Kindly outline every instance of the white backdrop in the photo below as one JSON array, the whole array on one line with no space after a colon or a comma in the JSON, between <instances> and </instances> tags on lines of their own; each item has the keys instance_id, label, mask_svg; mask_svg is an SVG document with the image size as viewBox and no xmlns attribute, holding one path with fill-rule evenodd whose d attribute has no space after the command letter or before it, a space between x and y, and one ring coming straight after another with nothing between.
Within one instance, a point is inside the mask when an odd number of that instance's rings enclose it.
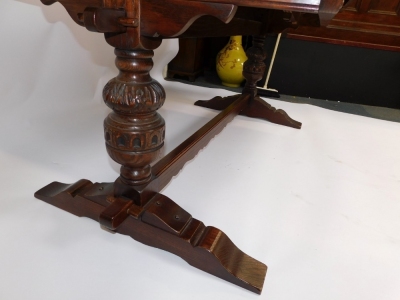
<instances>
[{"instance_id":1,"label":"white backdrop","mask_svg":"<svg viewBox=\"0 0 400 300\"><path fill-rule=\"evenodd\" d=\"M205 299L216 299L353 300L400 299L400 124L325 110L317 107L269 100L273 105L284 109L294 118L303 122L303 129L297 130L258 120L238 117L193 160L180 173L163 192L197 218L226 232L237 246L269 267L262 295L257 295L193 268L176 256L141 244L128 237L106 233L93 220L76 217L34 198L32 193L52 181L72 183L84 177L93 181L115 181L120 167L108 158L103 142L102 122L110 110L102 103L101 92L104 84L116 74L113 49L106 44L101 34L91 33L75 24L59 4L45 8L38 0L0 0L0 7L0 192L0 299ZM160 111L167 123L167 150L170 150L214 116L217 112L193 106L194 100L210 98L215 95L230 95L228 91L195 87L162 80L161 70L177 52L177 40L165 41L156 54L156 67L152 73L167 89L167 101Z\"/></svg>"}]
</instances>

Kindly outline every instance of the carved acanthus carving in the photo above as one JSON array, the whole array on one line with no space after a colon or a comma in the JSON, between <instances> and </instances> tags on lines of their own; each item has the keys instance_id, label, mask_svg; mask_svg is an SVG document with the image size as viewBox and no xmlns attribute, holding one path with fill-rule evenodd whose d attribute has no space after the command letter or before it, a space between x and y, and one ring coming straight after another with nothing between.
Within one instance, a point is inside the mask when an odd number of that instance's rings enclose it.
<instances>
[{"instance_id":1,"label":"carved acanthus carving","mask_svg":"<svg viewBox=\"0 0 400 300\"><path fill-rule=\"evenodd\" d=\"M131 113L138 112L149 112L154 111L161 107L165 98L164 91L158 82L151 82L147 84L137 85L120 81L116 77L107 83L103 91L103 99L109 107L117 111L118 110Z\"/></svg>"},{"instance_id":2,"label":"carved acanthus carving","mask_svg":"<svg viewBox=\"0 0 400 300\"><path fill-rule=\"evenodd\" d=\"M108 82L104 88L103 93L103 99L108 106L115 111L126 113L147 113L158 110L163 105L165 98L165 92L161 84L151 78L149 73L153 65L152 58L154 53L150 50L138 50L132 51L116 49L115 52L117 56L116 61L116 65L120 71L119 75Z\"/></svg>"},{"instance_id":3,"label":"carved acanthus carving","mask_svg":"<svg viewBox=\"0 0 400 300\"><path fill-rule=\"evenodd\" d=\"M104 120L104 132L107 151L111 158L122 165L120 181L127 185L136 186L148 182L151 178L151 171L150 164L162 154L165 134L165 123L162 117L155 111L163 105L165 98L165 92L162 86L150 76L149 72L153 65L152 59L154 51L141 49L129 50L116 49L116 65L120 71L119 75L108 82L103 91L103 98L106 104L115 111Z\"/></svg>"}]
</instances>

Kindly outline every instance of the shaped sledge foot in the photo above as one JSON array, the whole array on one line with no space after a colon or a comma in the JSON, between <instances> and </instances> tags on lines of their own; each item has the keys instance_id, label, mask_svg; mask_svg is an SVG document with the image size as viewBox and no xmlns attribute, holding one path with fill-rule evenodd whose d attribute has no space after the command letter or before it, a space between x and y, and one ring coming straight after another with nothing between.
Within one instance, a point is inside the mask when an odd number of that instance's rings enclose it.
<instances>
[{"instance_id":1,"label":"shaped sledge foot","mask_svg":"<svg viewBox=\"0 0 400 300\"><path fill-rule=\"evenodd\" d=\"M260 294L262 289L267 269L267 266L244 253L233 244L226 234L214 227L207 227L200 221L191 217L191 215L166 196L158 193L143 207L137 206L131 200L124 197L114 197L112 193L114 183L92 183L87 180L81 180L71 185L54 182L35 193L35 197L78 216L85 216L99 221L102 226L112 231L131 236L134 239L147 245L166 250L179 256L193 266L251 291Z\"/></svg>"},{"instance_id":2,"label":"shaped sledge foot","mask_svg":"<svg viewBox=\"0 0 400 300\"><path fill-rule=\"evenodd\" d=\"M284 110L275 108L261 98L257 96L251 100L246 108L241 111L240 114L250 117L264 119L273 123L291 127L293 128L300 129L303 124L292 119ZM215 97L209 100L197 100L194 105L209 108L217 110L223 110L236 100L239 97L243 95L237 95L225 97Z\"/></svg>"}]
</instances>

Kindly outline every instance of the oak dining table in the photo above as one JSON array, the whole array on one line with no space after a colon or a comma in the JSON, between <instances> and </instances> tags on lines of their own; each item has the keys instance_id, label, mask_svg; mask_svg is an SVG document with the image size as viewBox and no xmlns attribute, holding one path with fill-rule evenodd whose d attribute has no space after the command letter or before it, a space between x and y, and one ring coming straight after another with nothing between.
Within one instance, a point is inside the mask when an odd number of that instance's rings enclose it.
<instances>
[{"instance_id":1,"label":"oak dining table","mask_svg":"<svg viewBox=\"0 0 400 300\"><path fill-rule=\"evenodd\" d=\"M72 184L53 182L36 192L35 197L77 216L87 217L99 222L101 227L111 232L127 235L144 244L174 253L193 266L256 293L261 293L267 270L267 265L240 251L223 231L211 226L206 226L168 197L160 193L170 180L236 116L240 114L253 118L258 118L300 130L301 123L293 119L283 110L274 108L257 95L257 82L261 80L265 70L265 58L264 41L267 34L279 33L302 24L324 27L343 5L341 0L133 0L59 0L74 21L92 32L103 33L107 43L115 49L115 63L120 73L108 82L103 89L103 101L113 110L104 121L104 132L105 144L108 155L121 166L120 175L114 182L94 183L84 178ZM149 75L153 65L153 51L159 47L163 39L179 38L225 36L231 35L253 35L253 45L247 51L248 59L245 64L243 73L246 83L241 94L196 101L196 105L222 111L168 154L163 154L166 125L164 119L157 111L164 103L166 96L163 86ZM46 6L58 1L41 0Z\"/></svg>"}]
</instances>

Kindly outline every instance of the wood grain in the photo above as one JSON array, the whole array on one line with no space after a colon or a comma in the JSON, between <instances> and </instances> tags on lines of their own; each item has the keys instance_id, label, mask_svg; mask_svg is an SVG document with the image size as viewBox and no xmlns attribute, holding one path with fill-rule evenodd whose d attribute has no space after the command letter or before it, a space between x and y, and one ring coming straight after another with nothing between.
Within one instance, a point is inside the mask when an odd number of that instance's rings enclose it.
<instances>
[{"instance_id":1,"label":"wood grain","mask_svg":"<svg viewBox=\"0 0 400 300\"><path fill-rule=\"evenodd\" d=\"M100 184L82 180L75 184L71 185L54 182L35 193L37 198L80 217L88 217L94 220L100 219L101 225L106 226L111 225L108 218L105 222L104 216L110 217L123 214L124 218L113 224L109 229L114 232L130 236L134 239L147 245L165 250L179 256L193 266L251 291L260 294L262 290L265 277L267 270L267 266L241 251L229 238L225 233L214 227L207 227L200 221L194 218L169 198L161 194L156 194L144 208L123 199L114 200L111 204L107 200L110 196L107 191L111 184ZM129 209L129 214L126 214L126 207L134 207Z\"/></svg>"},{"instance_id":2,"label":"wood grain","mask_svg":"<svg viewBox=\"0 0 400 300\"><path fill-rule=\"evenodd\" d=\"M244 253L219 229L205 226L169 198L159 193L166 184L217 134L239 113L260 117L266 116L272 121L290 126L294 124L287 115L264 104L260 105L255 83L262 78L265 54L262 49L263 36L269 32L280 31L296 25L299 14L285 11L309 12L320 15L322 21L331 18L341 4L340 0L148 0L59 0L76 23L92 31L104 33L107 43L116 48L116 66L120 73L108 82L103 91L103 100L113 111L104 121L104 134L108 155L122 166L120 175L114 183L93 183L84 179L70 185L54 182L35 193L37 198L78 216L88 217L99 222L102 227L110 231L128 235L142 243L174 253L195 267L256 293L261 293L266 273L267 266ZM223 111L154 165L163 151L165 132L165 120L156 112L165 101L165 92L161 84L151 78L153 50L161 44L162 39L182 35L196 22L197 28L190 34L219 34L236 35L246 31L255 35L254 45L249 51L249 59L244 72L247 81L243 94L229 98ZM44 4L51 5L56 0L41 0Z\"/></svg>"}]
</instances>

